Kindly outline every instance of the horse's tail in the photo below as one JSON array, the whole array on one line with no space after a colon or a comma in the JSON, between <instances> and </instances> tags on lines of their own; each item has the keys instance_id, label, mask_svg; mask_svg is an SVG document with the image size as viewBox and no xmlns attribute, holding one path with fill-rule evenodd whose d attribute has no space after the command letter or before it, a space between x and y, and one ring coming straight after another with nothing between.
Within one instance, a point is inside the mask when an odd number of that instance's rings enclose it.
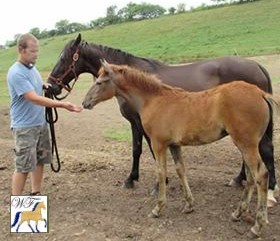
<instances>
[{"instance_id":1,"label":"horse's tail","mask_svg":"<svg viewBox=\"0 0 280 241\"><path fill-rule=\"evenodd\" d=\"M274 113L273 108L274 104L271 102L274 102L272 98L269 102L269 98L273 96L271 96L273 92L272 87L272 82L270 76L268 72L263 66L258 63L257 63L259 67L265 76L267 80L267 88L268 86L267 92L271 94L270 96L269 94L268 100L267 98L268 104L272 105L269 107L273 109L270 109L270 116L271 116L266 132L267 137L271 140L273 140L273 129L274 125L273 114Z\"/></svg>"},{"instance_id":2,"label":"horse's tail","mask_svg":"<svg viewBox=\"0 0 280 241\"><path fill-rule=\"evenodd\" d=\"M272 86L272 82L270 76L268 72L263 66L258 63L257 64L267 79L268 83L268 88L267 92L271 94L273 93Z\"/></svg>"},{"instance_id":3,"label":"horse's tail","mask_svg":"<svg viewBox=\"0 0 280 241\"><path fill-rule=\"evenodd\" d=\"M149 138L145 132L144 130L143 133L146 141L153 156L154 160L156 159L154 153L152 149L151 142L150 138Z\"/></svg>"},{"instance_id":4,"label":"horse's tail","mask_svg":"<svg viewBox=\"0 0 280 241\"><path fill-rule=\"evenodd\" d=\"M14 223L10 226L13 227L17 224L17 223L19 219L19 217L22 212L17 212L15 216L15 218Z\"/></svg>"}]
</instances>

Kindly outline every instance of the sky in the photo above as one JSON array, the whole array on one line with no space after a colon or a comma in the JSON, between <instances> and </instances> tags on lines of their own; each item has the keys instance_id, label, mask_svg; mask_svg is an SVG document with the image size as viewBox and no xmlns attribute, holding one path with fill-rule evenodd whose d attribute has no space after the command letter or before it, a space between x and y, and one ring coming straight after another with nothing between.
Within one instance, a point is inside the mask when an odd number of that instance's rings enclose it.
<instances>
[{"instance_id":1,"label":"sky","mask_svg":"<svg viewBox=\"0 0 280 241\"><path fill-rule=\"evenodd\" d=\"M38 27L41 31L45 29L50 30L55 28L55 24L62 19L66 19L70 22L76 22L86 24L95 19L106 16L106 10L108 6L116 5L118 10L126 6L130 2L137 3L139 4L144 2L153 4L157 4L167 9L171 7L177 8L178 3L185 3L187 11L191 7L195 7L199 6L203 3L210 5L212 0L73 0L75 1L66 0L2 0L0 5L1 9L0 20L0 45L4 45L7 40L14 40L14 36L17 34L27 33L32 28Z\"/></svg>"}]
</instances>

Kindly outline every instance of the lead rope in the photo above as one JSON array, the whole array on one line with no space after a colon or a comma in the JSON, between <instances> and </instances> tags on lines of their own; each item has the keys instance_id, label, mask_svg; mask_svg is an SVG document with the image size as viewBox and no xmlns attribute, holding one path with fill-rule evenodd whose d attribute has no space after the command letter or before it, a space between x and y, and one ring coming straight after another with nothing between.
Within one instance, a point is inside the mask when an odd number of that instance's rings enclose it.
<instances>
[{"instance_id":1,"label":"lead rope","mask_svg":"<svg viewBox=\"0 0 280 241\"><path fill-rule=\"evenodd\" d=\"M51 167L54 172L59 172L61 167L59 155L56 141L54 124L57 122L58 118L58 114L56 108L46 107L46 113L45 111L46 119L47 123L49 124L51 136L52 150L52 158ZM54 151L55 151L57 162L57 168L54 167L53 162L53 157ZM53 94L45 92L45 97L49 98L54 99ZM54 109L55 118L54 120L53 116L53 111Z\"/></svg>"}]
</instances>

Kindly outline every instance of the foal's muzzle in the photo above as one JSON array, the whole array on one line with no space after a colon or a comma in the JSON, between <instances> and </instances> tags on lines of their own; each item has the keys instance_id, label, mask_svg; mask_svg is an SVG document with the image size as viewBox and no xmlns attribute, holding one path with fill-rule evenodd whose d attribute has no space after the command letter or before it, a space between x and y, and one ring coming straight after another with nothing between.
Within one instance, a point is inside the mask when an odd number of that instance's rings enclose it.
<instances>
[{"instance_id":1,"label":"foal's muzzle","mask_svg":"<svg viewBox=\"0 0 280 241\"><path fill-rule=\"evenodd\" d=\"M85 109L89 109L89 110L93 109L94 105L88 101L83 101L82 104L84 108Z\"/></svg>"}]
</instances>

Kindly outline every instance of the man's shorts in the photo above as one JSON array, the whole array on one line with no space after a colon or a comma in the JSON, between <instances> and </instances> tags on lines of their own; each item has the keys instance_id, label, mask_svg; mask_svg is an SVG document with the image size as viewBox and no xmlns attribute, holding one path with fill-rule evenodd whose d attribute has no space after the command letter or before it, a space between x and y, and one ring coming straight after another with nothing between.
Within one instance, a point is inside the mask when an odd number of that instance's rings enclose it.
<instances>
[{"instance_id":1,"label":"man's shorts","mask_svg":"<svg viewBox=\"0 0 280 241\"><path fill-rule=\"evenodd\" d=\"M35 171L37 164L47 164L51 163L51 158L52 158L50 138L49 131L47 124L46 123L42 125L29 128L14 128L12 129L15 142L15 153L16 171L25 173Z\"/></svg>"}]
</instances>

